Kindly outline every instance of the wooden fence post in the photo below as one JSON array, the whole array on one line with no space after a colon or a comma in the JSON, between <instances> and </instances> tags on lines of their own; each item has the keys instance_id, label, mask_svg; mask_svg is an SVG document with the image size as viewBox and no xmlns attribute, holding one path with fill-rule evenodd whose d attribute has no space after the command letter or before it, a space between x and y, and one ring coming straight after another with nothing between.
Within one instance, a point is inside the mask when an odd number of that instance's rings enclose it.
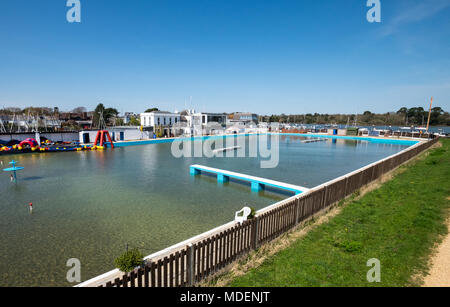
<instances>
[{"instance_id":1,"label":"wooden fence post","mask_svg":"<svg viewBox=\"0 0 450 307\"><path fill-rule=\"evenodd\" d=\"M253 218L252 233L252 249L256 250L258 246L258 235L259 217L257 216Z\"/></svg>"},{"instance_id":2,"label":"wooden fence post","mask_svg":"<svg viewBox=\"0 0 450 307\"><path fill-rule=\"evenodd\" d=\"M323 190L322 202L320 206L319 205L319 209L315 212L313 213L316 213L321 210L325 208L328 205L326 204L328 200L327 193L328 195L328 189L329 185L328 184L326 185L325 186Z\"/></svg>"},{"instance_id":3,"label":"wooden fence post","mask_svg":"<svg viewBox=\"0 0 450 307\"><path fill-rule=\"evenodd\" d=\"M344 193L344 198L348 196L349 195L348 191L349 187L348 186L349 178L347 175L345 178Z\"/></svg>"},{"instance_id":4,"label":"wooden fence post","mask_svg":"<svg viewBox=\"0 0 450 307\"><path fill-rule=\"evenodd\" d=\"M192 243L190 243L187 248L187 263L186 267L187 271L187 282L189 287L191 287L193 286L194 276L194 265L193 261L194 257L194 249Z\"/></svg>"}]
</instances>

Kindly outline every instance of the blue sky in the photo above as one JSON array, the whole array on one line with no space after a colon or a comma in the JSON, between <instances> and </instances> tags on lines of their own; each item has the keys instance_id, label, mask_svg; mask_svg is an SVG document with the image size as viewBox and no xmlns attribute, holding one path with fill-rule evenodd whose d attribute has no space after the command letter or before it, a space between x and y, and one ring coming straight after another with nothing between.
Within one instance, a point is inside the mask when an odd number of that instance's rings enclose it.
<instances>
[{"instance_id":1,"label":"blue sky","mask_svg":"<svg viewBox=\"0 0 450 307\"><path fill-rule=\"evenodd\" d=\"M249 111L261 114L328 113L385 112L415 106L427 107L430 97L434 96L435 104L450 111L450 0L381 0L382 23L369 23L366 19L366 0L185 0L181 1L165 0L82 0L81 23L68 23L66 19L66 0L1 0L0 8L0 106L57 106L66 111L82 105L92 110L100 102L123 111L140 112L152 107L168 110L182 110L186 106L201 111L220 112Z\"/></svg>"}]
</instances>

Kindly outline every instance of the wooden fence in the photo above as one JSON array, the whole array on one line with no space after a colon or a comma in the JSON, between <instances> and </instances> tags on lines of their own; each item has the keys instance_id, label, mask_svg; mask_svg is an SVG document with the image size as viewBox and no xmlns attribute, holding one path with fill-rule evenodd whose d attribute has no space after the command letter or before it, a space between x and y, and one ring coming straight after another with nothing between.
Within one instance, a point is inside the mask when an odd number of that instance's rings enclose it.
<instances>
[{"instance_id":1,"label":"wooden fence","mask_svg":"<svg viewBox=\"0 0 450 307\"><path fill-rule=\"evenodd\" d=\"M142 267L131 272L104 283L99 287L180 287L193 286L220 270L261 245L278 237L320 211L332 205L350 195L359 189L407 161L436 143L437 138L427 142L419 143L399 153L317 187L306 193L293 197L278 205L258 213L254 218L241 224L237 224L207 237L157 259L148 259Z\"/></svg>"}]
</instances>

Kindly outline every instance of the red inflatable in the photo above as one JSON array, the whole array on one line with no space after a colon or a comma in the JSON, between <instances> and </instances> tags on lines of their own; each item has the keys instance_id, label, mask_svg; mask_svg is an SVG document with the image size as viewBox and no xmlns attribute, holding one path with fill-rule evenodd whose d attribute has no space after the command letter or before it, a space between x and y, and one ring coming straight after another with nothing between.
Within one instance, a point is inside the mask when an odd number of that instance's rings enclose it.
<instances>
[{"instance_id":1,"label":"red inflatable","mask_svg":"<svg viewBox=\"0 0 450 307\"><path fill-rule=\"evenodd\" d=\"M22 141L19 145L19 147L24 147L24 145L28 145L32 148L37 147L39 146L38 142L34 139L30 138L25 139L27 140Z\"/></svg>"},{"instance_id":2,"label":"red inflatable","mask_svg":"<svg viewBox=\"0 0 450 307\"><path fill-rule=\"evenodd\" d=\"M114 144L112 140L108 131L104 130L101 130L97 132L96 138L94 144L94 146L97 146L98 142L100 142L100 147L106 146L107 138L109 141L112 149L113 148L114 150Z\"/></svg>"}]
</instances>

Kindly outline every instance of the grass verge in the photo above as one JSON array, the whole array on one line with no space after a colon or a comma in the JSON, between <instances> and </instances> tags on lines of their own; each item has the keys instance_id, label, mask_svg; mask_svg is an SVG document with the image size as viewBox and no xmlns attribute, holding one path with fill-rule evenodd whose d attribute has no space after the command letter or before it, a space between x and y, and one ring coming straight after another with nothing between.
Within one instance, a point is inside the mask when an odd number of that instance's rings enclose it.
<instances>
[{"instance_id":1,"label":"grass verge","mask_svg":"<svg viewBox=\"0 0 450 307\"><path fill-rule=\"evenodd\" d=\"M450 203L450 139L443 139L441 147L430 150L423 158L407 165L391 180L357 200L352 201L341 209L337 215L326 223L318 226L283 250L267 258L261 265L241 276L235 278L227 285L232 286L360 286L420 286L429 268L429 257L437 243L447 234L446 219L449 213ZM368 260L374 258L379 259L381 264L381 283L369 283L366 276L371 267L367 267Z\"/></svg>"}]
</instances>

